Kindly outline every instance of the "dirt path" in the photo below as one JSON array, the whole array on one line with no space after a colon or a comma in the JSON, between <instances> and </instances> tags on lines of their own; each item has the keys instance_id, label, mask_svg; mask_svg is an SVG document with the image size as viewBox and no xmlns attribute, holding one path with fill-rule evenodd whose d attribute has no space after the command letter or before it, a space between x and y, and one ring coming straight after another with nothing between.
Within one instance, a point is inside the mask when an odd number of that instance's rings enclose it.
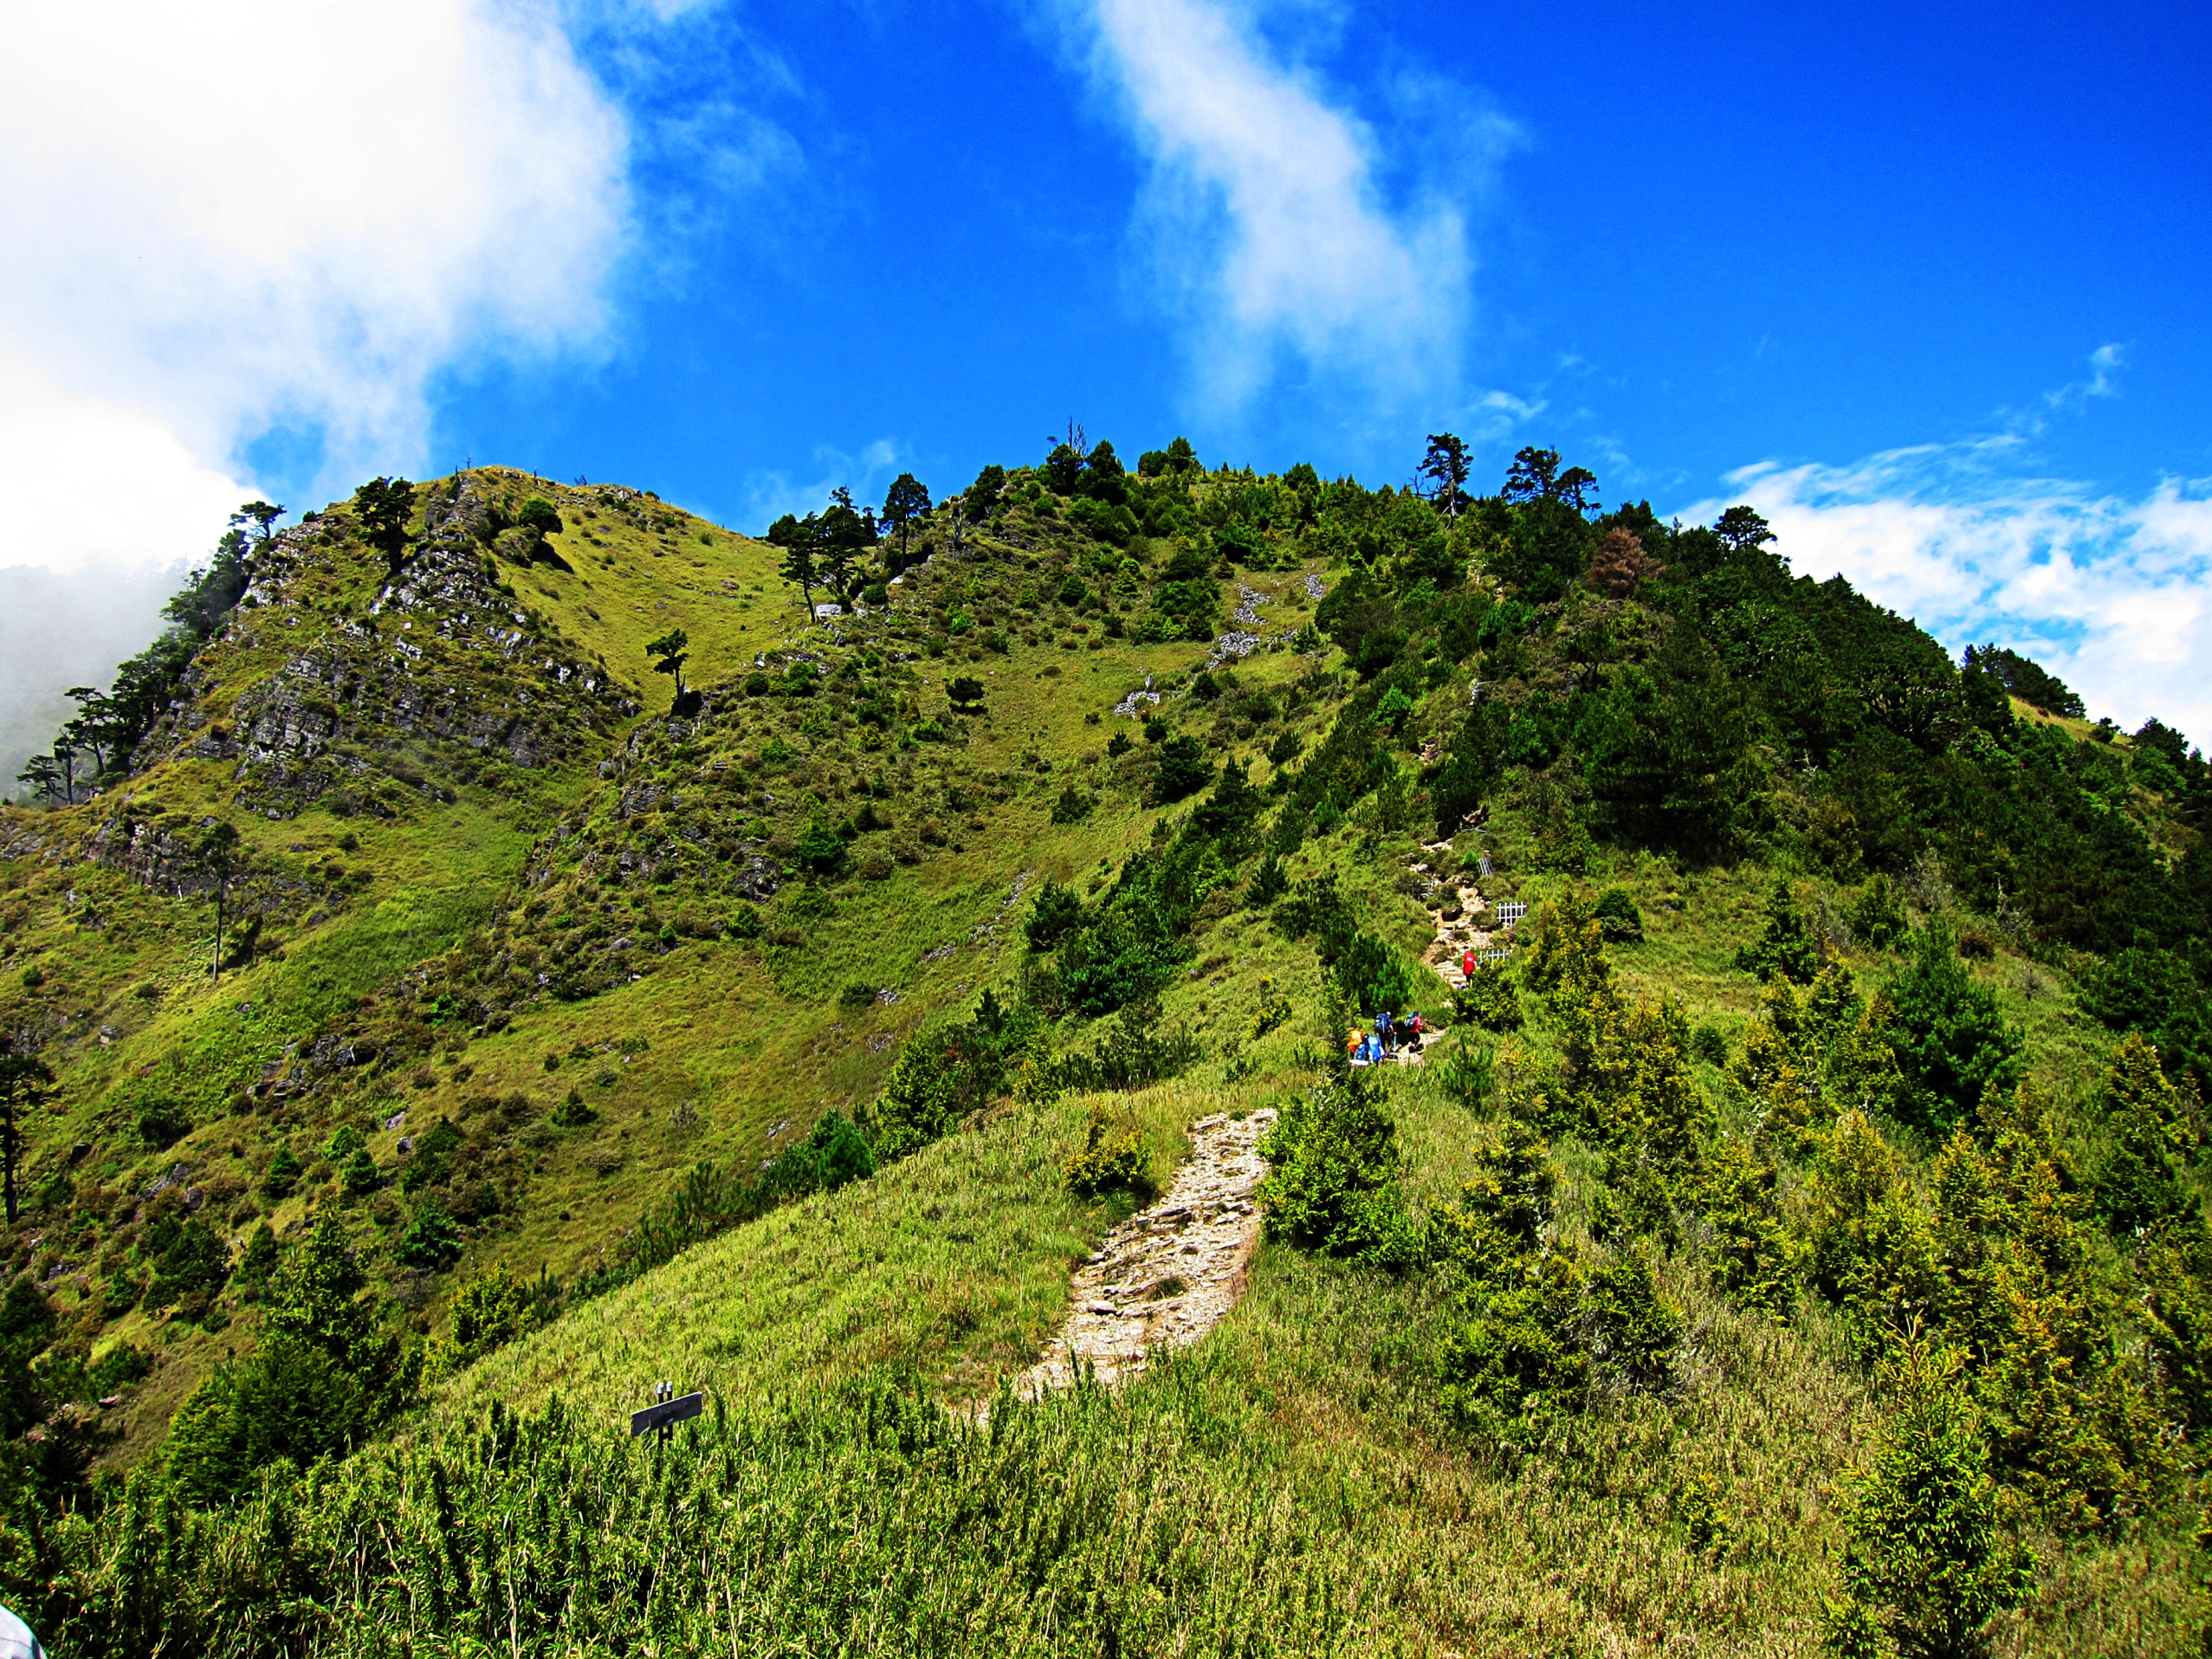
<instances>
[{"instance_id":1,"label":"dirt path","mask_svg":"<svg viewBox=\"0 0 2212 1659\"><path fill-rule=\"evenodd\" d=\"M1267 1169L1255 1148L1277 1113L1264 1108L1241 1118L1222 1114L1200 1119L1191 1126L1191 1156L1177 1170L1169 1192L1157 1202L1114 1228L1074 1279L1067 1321L1035 1364L1014 1381L1015 1392L1027 1399L1073 1384L1078 1365L1088 1362L1097 1381L1111 1385L1142 1371L1152 1350L1188 1346L1204 1336L1239 1300L1261 1221L1254 1194Z\"/></svg>"}]
</instances>

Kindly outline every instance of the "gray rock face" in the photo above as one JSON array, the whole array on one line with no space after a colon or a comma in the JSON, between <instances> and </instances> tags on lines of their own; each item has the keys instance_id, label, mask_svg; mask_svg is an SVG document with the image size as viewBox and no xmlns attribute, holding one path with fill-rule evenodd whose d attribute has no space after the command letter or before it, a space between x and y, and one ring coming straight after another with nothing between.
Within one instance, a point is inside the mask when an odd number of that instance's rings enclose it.
<instances>
[{"instance_id":1,"label":"gray rock face","mask_svg":"<svg viewBox=\"0 0 2212 1659\"><path fill-rule=\"evenodd\" d=\"M559 759L611 729L620 698L605 671L497 588L499 573L486 549L502 544L502 516L474 475L425 498L423 530L365 617L330 617L314 609L304 581L337 556L327 525L290 526L255 556L254 579L225 643L266 646L281 628L289 654L281 667L243 691L222 720L204 700L217 688L198 666L187 673L178 703L133 757L139 769L172 754L236 761L241 805L282 819L329 796L352 810L389 815L413 795L441 793L399 757L400 747L495 759L527 770ZM536 556L534 532L531 548L507 547L515 563Z\"/></svg>"}]
</instances>

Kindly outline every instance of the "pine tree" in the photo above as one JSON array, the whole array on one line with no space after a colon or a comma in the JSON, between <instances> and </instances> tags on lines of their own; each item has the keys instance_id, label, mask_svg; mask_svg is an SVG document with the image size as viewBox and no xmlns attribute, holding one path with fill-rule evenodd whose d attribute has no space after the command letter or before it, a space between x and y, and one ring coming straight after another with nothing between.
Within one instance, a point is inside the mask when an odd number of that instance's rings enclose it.
<instances>
[{"instance_id":1,"label":"pine tree","mask_svg":"<svg viewBox=\"0 0 2212 1659\"><path fill-rule=\"evenodd\" d=\"M1640 584L1663 574L1664 567L1652 559L1633 531L1617 526L1606 533L1598 544L1585 579L1592 588L1620 599L1633 598Z\"/></svg>"},{"instance_id":2,"label":"pine tree","mask_svg":"<svg viewBox=\"0 0 2212 1659\"><path fill-rule=\"evenodd\" d=\"M1960 1354L1916 1329L1894 1339L1879 1372L1891 1429L1872 1465L1847 1486L1845 1526L1848 1541L1841 1567L1843 1597L1827 1604L1829 1643L1842 1654L1869 1656L1892 1652L1931 1659L1963 1659L1987 1652L1989 1626L1997 1615L2021 1604L2033 1588L2036 1557L2012 1532L2008 1505L1989 1470L1978 1414L1962 1382Z\"/></svg>"},{"instance_id":3,"label":"pine tree","mask_svg":"<svg viewBox=\"0 0 2212 1659\"><path fill-rule=\"evenodd\" d=\"M2114 1231L2137 1232L2199 1215L2198 1203L2188 1189L2179 1160L2197 1147L2196 1129L2183 1109L2180 1092L2165 1078L2156 1047L2138 1031L2124 1036L2107 1070L2099 1105L2112 1140L2109 1152L2095 1179L2098 1209Z\"/></svg>"},{"instance_id":4,"label":"pine tree","mask_svg":"<svg viewBox=\"0 0 2212 1659\"><path fill-rule=\"evenodd\" d=\"M1811 923L1787 877L1777 876L1769 896L1766 926L1759 942L1738 949L1736 966L1764 980L1780 975L1798 984L1810 984L1820 970L1822 954L1814 935Z\"/></svg>"}]
</instances>

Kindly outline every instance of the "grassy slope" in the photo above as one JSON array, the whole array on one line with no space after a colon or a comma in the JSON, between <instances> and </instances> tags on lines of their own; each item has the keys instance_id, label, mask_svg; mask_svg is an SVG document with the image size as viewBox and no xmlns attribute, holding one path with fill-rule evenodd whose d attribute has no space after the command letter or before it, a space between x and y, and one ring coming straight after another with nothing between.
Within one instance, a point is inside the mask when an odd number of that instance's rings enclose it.
<instances>
[{"instance_id":1,"label":"grassy slope","mask_svg":"<svg viewBox=\"0 0 2212 1659\"><path fill-rule=\"evenodd\" d=\"M1158 817L1116 788L1083 824L1056 828L1047 813L1074 756L1102 750L1109 728L1084 723L1147 677L1186 672L1205 648L1185 643L1079 651L1013 642L1007 654L918 663L926 690L963 671L983 677L991 691L960 747L928 757L1011 771L1023 755L1061 760L1006 805L986 804L923 863L858 889L794 952L718 940L685 943L648 980L577 1004L541 1003L501 1033L447 1047L424 1067L385 1076L348 1101L232 1111L225 1099L342 999L374 991L495 915L544 824L598 788L596 755L492 783L460 782L452 804L426 803L392 821L308 809L281 823L237 817L255 865L290 879L327 864L350 869L358 891L272 924L256 961L209 983L210 906L172 898L61 852L109 817L111 801L45 815L8 811L0 847L26 834L43 844L1 866L11 977L35 962L47 978L16 1009L59 1026L47 1053L61 1077L54 1113L32 1129L31 1183L89 1142L81 1171L133 1194L181 1161L236 1238L262 1214L283 1232L330 1196L327 1170L279 1203L251 1190L280 1138L311 1162L333 1120L359 1122L387 1166L401 1137L483 1097L522 1092L545 1107L577 1085L600 1113L586 1131L523 1130L521 1186L470 1244L461 1273L501 1260L525 1275L587 1267L667 1184L702 1157L757 1159L803 1133L822 1110L869 1099L906 1034L1010 970L1017 878L1078 878L1127 855ZM478 476L554 499L570 528L554 541L572 568L501 566L523 601L572 645L653 697L643 642L671 625L691 634L690 681L708 684L750 667L757 652L826 638L803 631L795 590L775 579L773 549L666 509L669 528L643 528L598 506L604 496L482 469ZM280 606L248 614L205 658L218 684L201 712L216 719L323 630L342 601L365 611L380 580L374 562L356 555L309 565ZM207 1366L252 1339L252 1307L232 1305L236 1322L214 1332L134 1311L97 1332L96 1352L123 1340L153 1348L160 1364L126 1404L121 1460L140 1456ZM190 1137L159 1153L138 1140L133 1079L169 1079L183 1054L207 1078ZM225 805L230 764L184 757L133 779L126 794L192 822ZM898 1001L852 1014L834 1005L837 987L858 974L897 993ZM646 1051L546 1070L545 1055L642 1035ZM65 1321L89 1304L87 1287L67 1276L55 1287ZM1253 664L1249 679L1285 678L1299 661L1273 657ZM1303 608L1294 577L1257 579L1285 593L1284 625ZM397 1225L353 1205L366 1241ZM803 755L846 748L800 739L790 737ZM49 1239L42 1263L71 1254ZM100 925L80 925L88 900Z\"/></svg>"},{"instance_id":2,"label":"grassy slope","mask_svg":"<svg viewBox=\"0 0 2212 1659\"><path fill-rule=\"evenodd\" d=\"M1834 1532L1826 1491L1870 1427L1857 1379L1816 1317L1795 1332L1733 1311L1703 1291L1692 1260L1672 1271L1700 1325L1685 1398L1592 1421L1589 1444L1506 1468L1469 1448L1435 1419L1422 1366L1451 1315L1432 1293L1266 1247L1245 1304L1185 1368L1139 1390L1193 1434L1264 1437L1289 1500L1336 1517L1361 1571L1393 1585L1403 1617L1457 1649L1653 1650L1690 1632L1713 1651L1801 1651ZM430 1066L427 1085L391 1085L415 1126L477 1094L585 1089L602 1114L588 1131L528 1130L527 1202L472 1242L468 1262L572 1270L698 1156L761 1157L827 1107L868 1098L902 1034L1012 969L1019 912L1006 898L1025 872L1079 880L1142 842L1159 816L1110 787L1090 820L1055 829L1045 811L1070 768L1114 729L1083 723L1151 672L1187 671L1202 649L1185 645L1076 651L1017 644L1008 656L916 664L933 684L960 671L985 673L992 692L960 761L1005 768L1040 752L1058 764L922 865L852 891L799 956L728 942L686 943L650 979L578 1005L547 1005ZM899 1375L947 1399L971 1398L1029 1359L1065 1299L1065 1270L1112 1217L1067 1198L1056 1176L1089 1103L1011 1111L865 1183L711 1242L455 1378L430 1410L438 1417L564 1395L612 1426L663 1375L749 1403L792 1398L825 1380ZM350 830L372 881L359 899L212 990L197 975L205 907L175 904L85 865L67 878L111 918L95 933L74 926L58 872L26 857L7 867L28 916L10 943L51 969L43 1001L71 1010L61 1114L39 1127L40 1156L81 1137L118 1183L140 1183L176 1156L249 1176L272 1127L245 1118L205 1125L175 1154L146 1156L100 1101L118 1078L217 1029L263 1057L281 1049L291 1010L382 981L486 916L547 813L598 787L581 765L508 799L482 790L388 826L326 816L247 827L269 860L317 856ZM693 635L692 679L707 683L798 637L799 613L763 546L688 522L664 534L614 524L590 548L578 527L560 539L573 573L534 567L517 586L572 639L643 685L644 638L674 625ZM1586 878L1627 885L1645 909L1649 943L1615 953L1623 980L1640 995L1669 990L1726 1028L1749 1017L1755 989L1728 957L1756 928L1767 872L1685 873L1659 860L1622 859ZM2068 1551L2029 1625L2008 1636L2047 1650L2157 1650L2178 1581L2160 1546ZM1171 1013L1205 1027L1212 1052L1248 1020L1264 974L1288 985L1305 1021L1319 988L1310 953L1239 912L1202 937L1200 975L1170 997ZM2063 1096L2086 1089L2106 1044L2052 974L2002 952L1980 973L2028 1027L2039 1073ZM1140 1120L1163 1170L1191 1117L1297 1085L1295 1030L1262 1046L1260 1074L1228 1085L1218 1062L1112 1107ZM1426 942L1423 913L1391 885L1413 842L1346 831L1293 859L1293 874L1325 862L1409 948ZM102 1335L163 1345L165 1362L133 1407L133 1455L206 1364L250 1335L251 1313L214 1335L134 1314ZM1414 1184L1440 1200L1463 1175L1478 1125L1421 1077L1401 1084L1398 1105ZM179 761L136 786L190 807L219 794L223 768ZM644 1054L545 1071L547 1052L644 1034ZM900 993L896 1004L841 1014L829 994L856 972ZM1246 664L1248 681L1285 680L1303 664L1279 655ZM583 493L536 484L579 527ZM1290 599L1295 577L1251 579ZM272 1214L284 1226L306 1209L296 1197ZM1523 879L1532 898L1564 878ZM1709 1492L1725 1522L1712 1546Z\"/></svg>"},{"instance_id":3,"label":"grassy slope","mask_svg":"<svg viewBox=\"0 0 2212 1659\"><path fill-rule=\"evenodd\" d=\"M1385 1602L1390 1636L1459 1652L1811 1652L1839 1536L1834 1489L1880 1429L1842 1331L1809 1303L1792 1325L1742 1312L1709 1289L1694 1246L1664 1274L1693 1319L1679 1393L1594 1413L1545 1456L1504 1461L1467 1443L1433 1409L1426 1368L1453 1315L1437 1291L1264 1245L1244 1304L1175 1373L1136 1385L1138 1415L1167 1424L1197 1487L1252 1479L1257 1459L1287 1504L1329 1518L1342 1554L1333 1572ZM1064 1302L1067 1267L1111 1219L1071 1202L1056 1179L1090 1101L1006 1109L875 1177L709 1243L490 1358L449 1384L430 1410L432 1419L472 1421L495 1401L529 1406L558 1396L612 1430L663 1376L754 1410L797 1403L827 1384L895 1379L950 1403L975 1397L1028 1360ZM2037 1603L2001 1628L2002 1652L2180 1652L2189 1616L2182 1541L2156 1528L2106 1544L2040 1539L2047 1573ZM1612 953L1633 995L1684 996L1697 1016L1730 1026L1750 1017L1756 985L1729 965L1736 944L1758 931L1769 876L1755 868L1686 879L1672 869L1627 860L1591 878L1630 887L1646 907L1648 941ZM1302 1083L1295 1028L1262 1045L1258 1075L1229 1085L1212 1063L1183 1079L1103 1103L1143 1124L1157 1165L1175 1154L1177 1128L1206 1111L1260 1103ZM2086 1089L2110 1044L2045 971L2034 996L2021 990L2030 965L2004 953L1976 970L2031 1030L2038 1079L2065 1097ZM1286 981L1302 1011L1315 1008L1319 985L1307 946L1283 944L1258 918L1240 913L1221 922L1202 946L1220 977L1170 993L1171 1014L1249 1006L1263 971ZM1423 1202L1446 1202L1468 1172L1484 1122L1446 1098L1433 1068L1400 1077L1394 1096L1411 1187ZM1349 831L1301 852L1295 867L1329 866L1411 946L1421 942L1416 907L1385 885L1390 864L1414 855L1410 837L1387 839L1378 866ZM1852 964L1869 985L1894 970L1895 960L1854 951ZM1578 1182L1562 1210L1578 1231L1588 1193ZM1570 1172L1586 1162L1571 1142L1560 1149Z\"/></svg>"},{"instance_id":4,"label":"grassy slope","mask_svg":"<svg viewBox=\"0 0 2212 1659\"><path fill-rule=\"evenodd\" d=\"M1131 1410L1190 1463L1180 1476L1194 1494L1256 1480L1332 1534L1334 1578L1383 1605L1374 1647L1434 1643L1440 1651L1808 1653L1838 1533L1833 1487L1880 1428L1841 1332L1815 1307L1795 1327L1739 1311L1706 1288L1694 1248L1664 1275L1693 1320L1680 1391L1593 1413L1543 1456L1502 1461L1466 1442L1434 1410L1426 1364L1453 1316L1432 1284L1404 1283L1270 1244L1259 1252L1247 1298L1213 1335L1173 1371L1135 1385ZM870 1179L696 1247L637 1283L493 1356L449 1384L429 1410L432 1421L475 1421L494 1403L540 1406L555 1396L611 1434L658 1377L708 1388L743 1412L794 1409L837 1383L895 1381L952 1403L977 1397L1029 1358L1064 1304L1067 1269L1112 1217L1068 1199L1056 1176L1090 1102L1011 1107ZM2035 1608L2003 1629L2005 1652L2176 1652L2187 1609L2176 1541L2156 1533L2098 1547L2041 1539L2051 1570ZM1226 1086L1203 1067L1191 1077L1106 1103L1143 1125L1157 1165L1175 1155L1179 1127L1206 1111L1262 1101L1299 1082L1295 1032L1269 1039L1260 1075ZM1408 1073L1394 1094L1412 1186L1423 1201L1445 1201L1465 1175L1483 1122L1446 1098L1433 1073Z\"/></svg>"}]
</instances>

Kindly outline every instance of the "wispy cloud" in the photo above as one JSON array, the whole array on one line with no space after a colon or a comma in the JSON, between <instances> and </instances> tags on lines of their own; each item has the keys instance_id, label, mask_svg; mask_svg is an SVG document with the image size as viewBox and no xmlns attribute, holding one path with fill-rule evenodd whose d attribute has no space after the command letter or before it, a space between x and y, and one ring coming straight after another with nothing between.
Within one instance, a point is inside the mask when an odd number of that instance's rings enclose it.
<instances>
[{"instance_id":1,"label":"wispy cloud","mask_svg":"<svg viewBox=\"0 0 2212 1659\"><path fill-rule=\"evenodd\" d=\"M1402 77L1384 123L1452 133L1442 152L1394 145L1316 72L1284 60L1262 37L1258 10L1219 0L1070 0L1061 13L1080 58L1122 117L1148 165L1136 224L1155 290L1185 329L1204 404L1234 412L1284 371L1391 408L1435 408L1454 392L1469 308L1468 191L1514 137L1510 126L1433 78ZM1415 153L1449 153L1452 183L1413 164Z\"/></svg>"},{"instance_id":2,"label":"wispy cloud","mask_svg":"<svg viewBox=\"0 0 2212 1659\"><path fill-rule=\"evenodd\" d=\"M912 465L912 457L896 439L879 438L866 444L856 454L828 445L817 446L812 459L820 470L814 481L796 481L782 471L760 471L748 476L742 485L740 512L733 528L756 535L786 512L800 515L822 509L833 489L841 486L850 489L857 505L864 508L880 500L897 470Z\"/></svg>"},{"instance_id":3,"label":"wispy cloud","mask_svg":"<svg viewBox=\"0 0 2212 1659\"><path fill-rule=\"evenodd\" d=\"M2168 479L2139 498L2099 491L2068 481L2002 476L2001 462L2019 453L2008 441L1976 440L1888 450L1844 466L1757 464L1729 475L1730 494L1685 509L1685 518L1710 518L1727 501L1748 501L1770 520L1795 569L1820 579L1838 572L1879 602L1914 618L1951 647L1992 642L2025 651L2067 679L2092 706L2131 728L2153 715L2212 744L2212 479Z\"/></svg>"}]
</instances>

